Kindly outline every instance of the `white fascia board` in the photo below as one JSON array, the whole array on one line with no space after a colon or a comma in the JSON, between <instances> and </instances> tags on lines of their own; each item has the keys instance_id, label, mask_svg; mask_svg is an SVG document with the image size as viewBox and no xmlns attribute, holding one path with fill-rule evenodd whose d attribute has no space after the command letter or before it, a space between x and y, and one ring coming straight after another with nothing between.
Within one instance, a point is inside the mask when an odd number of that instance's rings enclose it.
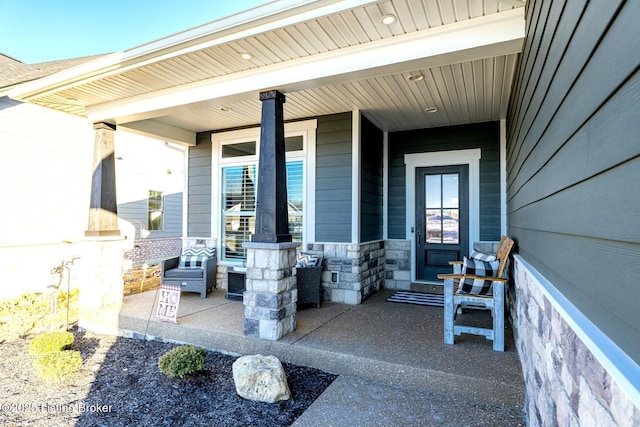
<instances>
[{"instance_id":1,"label":"white fascia board","mask_svg":"<svg viewBox=\"0 0 640 427\"><path fill-rule=\"evenodd\" d=\"M519 8L482 17L337 50L246 71L125 99L101 104L87 109L90 121L114 121L122 123L170 114L177 109L211 106L242 100L257 98L256 92L275 88L285 92L309 89L324 85L396 73L418 68L426 68L521 52L525 33L523 9Z\"/></svg>"},{"instance_id":2,"label":"white fascia board","mask_svg":"<svg viewBox=\"0 0 640 427\"><path fill-rule=\"evenodd\" d=\"M149 119L149 120L130 122L120 126L130 133L138 134L184 146L196 146L196 133L192 131L162 122L158 120Z\"/></svg>"},{"instance_id":3,"label":"white fascia board","mask_svg":"<svg viewBox=\"0 0 640 427\"><path fill-rule=\"evenodd\" d=\"M11 98L24 101L66 89L73 86L87 83L172 58L288 26L380 1L378 0L279 0L185 31L127 50L114 53L23 85L9 92Z\"/></svg>"}]
</instances>

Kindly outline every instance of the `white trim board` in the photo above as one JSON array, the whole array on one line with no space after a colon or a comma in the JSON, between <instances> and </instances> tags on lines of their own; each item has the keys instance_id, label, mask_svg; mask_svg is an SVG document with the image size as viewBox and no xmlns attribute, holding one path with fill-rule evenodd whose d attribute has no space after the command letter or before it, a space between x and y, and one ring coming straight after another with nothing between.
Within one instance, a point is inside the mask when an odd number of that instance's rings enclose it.
<instances>
[{"instance_id":1,"label":"white trim board","mask_svg":"<svg viewBox=\"0 0 640 427\"><path fill-rule=\"evenodd\" d=\"M415 168L455 165L468 165L469 169L469 254L473 250L473 242L479 241L480 232L479 227L479 212L480 170L481 148L476 149L458 150L439 152L430 152L411 154L405 154L404 159L406 175L406 237L411 243L411 280L416 282L415 247L415 233L411 230L415 228Z\"/></svg>"}]
</instances>

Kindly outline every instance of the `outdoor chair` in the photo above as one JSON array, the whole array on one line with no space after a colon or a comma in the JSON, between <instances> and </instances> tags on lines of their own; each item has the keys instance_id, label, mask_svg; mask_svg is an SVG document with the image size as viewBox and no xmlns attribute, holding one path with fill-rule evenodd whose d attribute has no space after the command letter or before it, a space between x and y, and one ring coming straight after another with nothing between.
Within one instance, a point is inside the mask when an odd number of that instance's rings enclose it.
<instances>
[{"instance_id":1,"label":"outdoor chair","mask_svg":"<svg viewBox=\"0 0 640 427\"><path fill-rule=\"evenodd\" d=\"M215 287L216 275L217 259L215 255L215 249L203 247L192 247L184 249L180 257L175 257L164 260L162 264L162 283L171 285L180 286L182 292L196 292L200 293L201 298L206 298L208 292Z\"/></svg>"},{"instance_id":2,"label":"outdoor chair","mask_svg":"<svg viewBox=\"0 0 640 427\"><path fill-rule=\"evenodd\" d=\"M298 253L296 266L297 288L297 306L308 304L314 305L316 308L320 308L321 300L321 286L322 264L323 259L320 255L309 253Z\"/></svg>"},{"instance_id":3,"label":"outdoor chair","mask_svg":"<svg viewBox=\"0 0 640 427\"><path fill-rule=\"evenodd\" d=\"M464 261L454 261L449 263L453 266L454 274L438 275L438 279L444 279L444 343L454 345L454 335L460 335L466 333L485 336L489 340L493 340L493 350L498 351L504 351L504 339L505 301L507 277L507 268L509 255L514 244L513 240L506 236L502 236L495 257L485 254L474 252L470 258L465 257ZM464 307L491 310L492 319L492 328L485 328L460 324L456 324L457 317Z\"/></svg>"}]
</instances>

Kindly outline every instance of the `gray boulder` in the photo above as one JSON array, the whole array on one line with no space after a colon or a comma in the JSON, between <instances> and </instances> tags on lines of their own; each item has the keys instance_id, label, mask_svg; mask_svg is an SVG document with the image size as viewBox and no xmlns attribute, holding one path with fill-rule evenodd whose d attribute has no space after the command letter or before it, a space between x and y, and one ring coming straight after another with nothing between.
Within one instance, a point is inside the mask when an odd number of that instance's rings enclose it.
<instances>
[{"instance_id":1,"label":"gray boulder","mask_svg":"<svg viewBox=\"0 0 640 427\"><path fill-rule=\"evenodd\" d=\"M237 393L242 397L251 400L272 403L290 398L290 392L287 381L286 375L280 362L275 356L264 356L259 354L245 356L238 358L233 364L232 368L234 381Z\"/></svg>"}]
</instances>

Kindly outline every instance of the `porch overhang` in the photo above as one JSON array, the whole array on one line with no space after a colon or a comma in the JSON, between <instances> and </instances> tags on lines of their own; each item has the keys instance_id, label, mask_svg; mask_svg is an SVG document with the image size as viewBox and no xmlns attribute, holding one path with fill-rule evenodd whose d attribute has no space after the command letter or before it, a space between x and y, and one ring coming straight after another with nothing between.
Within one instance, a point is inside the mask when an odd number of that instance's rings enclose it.
<instances>
[{"instance_id":1,"label":"porch overhang","mask_svg":"<svg viewBox=\"0 0 640 427\"><path fill-rule=\"evenodd\" d=\"M442 24L434 24L427 13L435 13L425 5L422 18L407 6L388 2L358 0L328 1L279 1L120 53L114 54L15 88L8 93L14 99L60 109L86 117L89 121L113 123L139 133L186 145L194 145L196 132L257 124L260 117L259 92L276 89L287 94L286 120L354 110L360 110L386 131L504 119L517 56L521 50L525 34L524 7L496 5L492 10L481 1L473 2L465 16L462 12L441 13ZM388 27L379 22L379 17L393 11L399 22ZM238 56L248 50L254 59L247 61ZM434 115L424 111L429 107L436 107L440 113ZM422 76L416 81L409 79L412 74Z\"/></svg>"}]
</instances>

